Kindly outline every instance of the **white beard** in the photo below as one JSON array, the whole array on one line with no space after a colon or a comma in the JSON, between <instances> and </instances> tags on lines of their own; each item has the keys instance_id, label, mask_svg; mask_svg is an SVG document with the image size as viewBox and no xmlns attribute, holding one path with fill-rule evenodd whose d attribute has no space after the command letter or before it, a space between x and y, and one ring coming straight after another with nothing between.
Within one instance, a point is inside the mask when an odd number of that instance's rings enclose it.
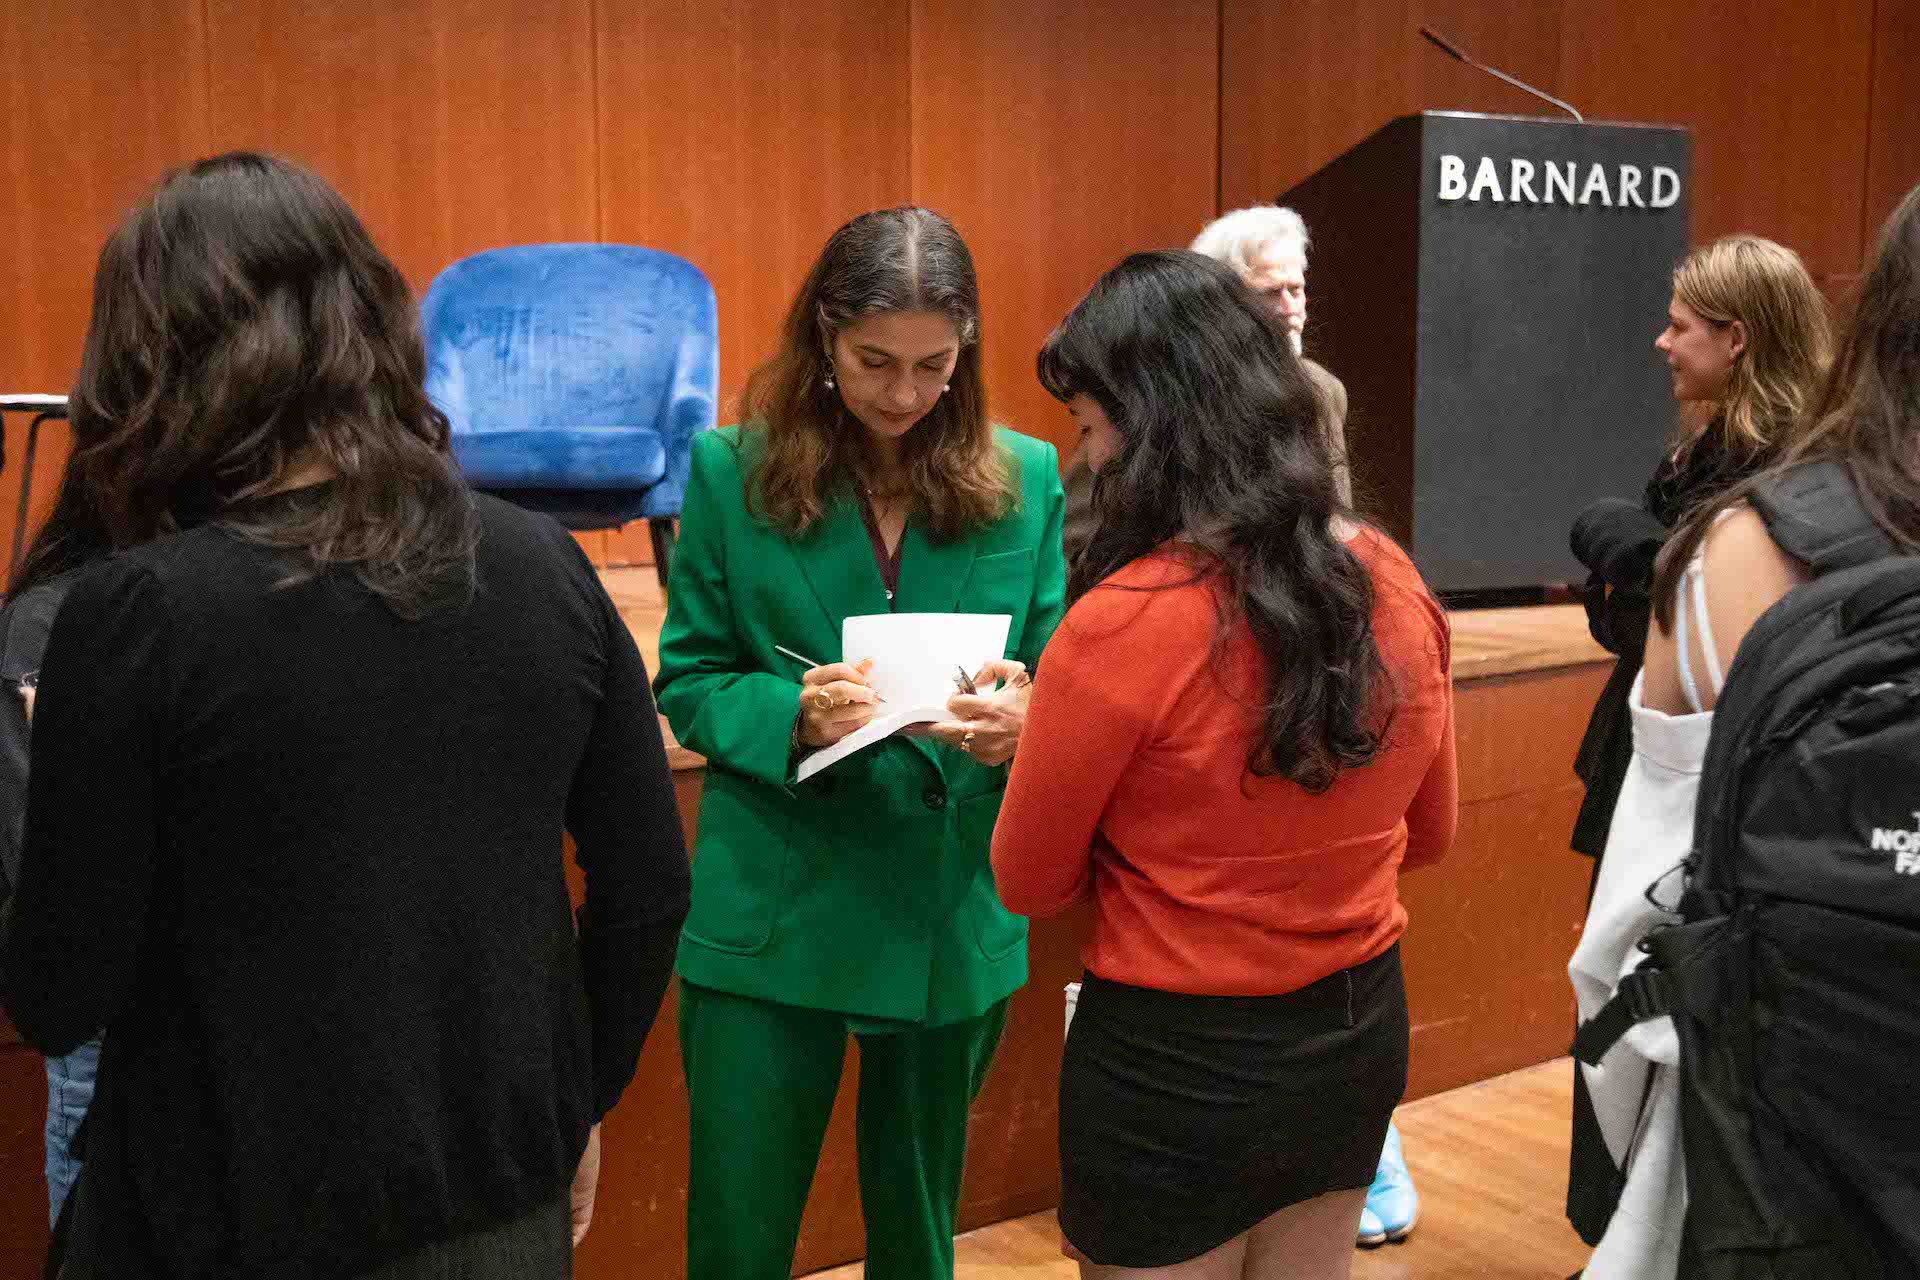
<instances>
[{"instance_id":1,"label":"white beard","mask_svg":"<svg viewBox=\"0 0 1920 1280\"><path fill-rule=\"evenodd\" d=\"M1289 332L1289 339L1293 353L1297 358L1303 354L1303 342L1302 335L1297 332Z\"/></svg>"}]
</instances>

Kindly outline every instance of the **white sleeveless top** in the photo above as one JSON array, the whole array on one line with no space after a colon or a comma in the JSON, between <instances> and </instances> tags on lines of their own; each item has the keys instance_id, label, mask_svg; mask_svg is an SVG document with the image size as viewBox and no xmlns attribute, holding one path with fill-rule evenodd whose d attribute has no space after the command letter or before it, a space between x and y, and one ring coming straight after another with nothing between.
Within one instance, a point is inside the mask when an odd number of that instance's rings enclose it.
<instances>
[{"instance_id":1,"label":"white sleeveless top","mask_svg":"<svg viewBox=\"0 0 1920 1280\"><path fill-rule=\"evenodd\" d=\"M1706 611L1703 562L1696 554L1684 574L1675 598L1676 662L1690 714L1671 715L1643 704L1641 675L1628 696L1634 751L1620 791L1583 934L1569 965L1582 1022L1594 1016L1613 995L1621 978L1645 958L1635 945L1656 923L1679 921L1672 911L1682 887L1679 866L1690 851L1698 788L1712 722L1689 661L1689 632L1697 629L1709 684L1715 698L1724 684ZM1628 1172L1620 1204L1583 1274L1590 1280L1669 1280L1676 1275L1686 1199L1679 1125L1678 1044L1671 1018L1638 1024L1595 1067L1581 1066L1610 1156Z\"/></svg>"}]
</instances>

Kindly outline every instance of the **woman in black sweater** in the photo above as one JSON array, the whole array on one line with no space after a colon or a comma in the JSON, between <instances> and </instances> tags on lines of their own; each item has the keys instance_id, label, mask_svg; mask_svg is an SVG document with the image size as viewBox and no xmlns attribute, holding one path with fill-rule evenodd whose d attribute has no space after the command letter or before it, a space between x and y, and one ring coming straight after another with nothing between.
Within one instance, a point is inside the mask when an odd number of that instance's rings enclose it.
<instances>
[{"instance_id":1,"label":"woman in black sweater","mask_svg":"<svg viewBox=\"0 0 1920 1280\"><path fill-rule=\"evenodd\" d=\"M660 734L639 653L583 555L554 523L468 492L448 456L447 424L420 391L424 363L406 285L337 195L310 174L269 158L236 153L173 174L108 240L97 269L92 320L71 407L75 439L55 517L35 545L25 578L88 561L56 619L39 681L24 856L0 973L8 1015L50 1054L106 1031L64 1275L145 1277L560 1276L569 1272L568 1187L590 1204L591 1136L630 1078L666 981L687 895L687 868ZM575 837L587 896L576 933L560 857L563 829Z\"/></svg>"},{"instance_id":2,"label":"woman in black sweater","mask_svg":"<svg viewBox=\"0 0 1920 1280\"><path fill-rule=\"evenodd\" d=\"M1574 766L1587 791L1571 838L1572 848L1595 859L1594 881L1633 748L1628 698L1641 667L1651 611L1649 597L1655 557L1668 535L1697 506L1713 499L1772 460L1793 422L1810 404L1828 362L1830 331L1826 305L1798 256L1787 248L1757 237L1736 234L1695 250L1675 269L1667 326L1653 344L1668 364L1684 427L1648 483L1641 503L1603 498L1580 515L1571 534L1572 551L1591 572L1584 597L1593 638L1620 658L1593 711ZM1618 1176L1596 1129L1577 1068L1568 1216L1588 1244L1601 1238L1618 1192Z\"/></svg>"}]
</instances>

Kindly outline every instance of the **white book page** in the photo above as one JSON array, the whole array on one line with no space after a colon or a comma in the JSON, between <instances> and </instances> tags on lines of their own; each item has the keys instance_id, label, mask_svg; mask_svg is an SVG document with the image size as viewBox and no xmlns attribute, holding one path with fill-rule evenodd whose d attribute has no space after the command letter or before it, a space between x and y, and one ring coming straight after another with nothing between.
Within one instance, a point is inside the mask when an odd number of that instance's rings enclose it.
<instances>
[{"instance_id":1,"label":"white book page","mask_svg":"<svg viewBox=\"0 0 1920 1280\"><path fill-rule=\"evenodd\" d=\"M799 763L795 776L800 781L909 725L949 719L945 703L958 690L954 679L961 670L971 677L988 661L1004 657L1011 620L1010 615L906 613L848 617L843 624L842 661L872 660L869 682L883 700L871 722L831 746L812 752ZM991 692L991 683L980 690Z\"/></svg>"}]
</instances>

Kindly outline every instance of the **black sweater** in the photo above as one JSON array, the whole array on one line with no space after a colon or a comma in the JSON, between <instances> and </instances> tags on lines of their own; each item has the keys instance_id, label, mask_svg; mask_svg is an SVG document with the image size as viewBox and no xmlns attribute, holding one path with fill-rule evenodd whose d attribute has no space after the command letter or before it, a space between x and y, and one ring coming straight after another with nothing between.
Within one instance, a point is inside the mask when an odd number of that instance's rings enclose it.
<instances>
[{"instance_id":1,"label":"black sweater","mask_svg":"<svg viewBox=\"0 0 1920 1280\"><path fill-rule=\"evenodd\" d=\"M690 880L664 750L641 658L590 565L553 522L482 497L477 597L466 607L403 622L344 571L283 588L284 560L208 526L106 560L80 577L53 627L36 707L25 857L0 971L9 1016L44 1051L58 1053L106 1028L69 1265L97 1275L312 1277L352 1275L411 1247L508 1219L557 1195L570 1179L590 1125L621 1096L663 993ZM574 836L587 892L577 940L562 864L562 828Z\"/></svg>"}]
</instances>

